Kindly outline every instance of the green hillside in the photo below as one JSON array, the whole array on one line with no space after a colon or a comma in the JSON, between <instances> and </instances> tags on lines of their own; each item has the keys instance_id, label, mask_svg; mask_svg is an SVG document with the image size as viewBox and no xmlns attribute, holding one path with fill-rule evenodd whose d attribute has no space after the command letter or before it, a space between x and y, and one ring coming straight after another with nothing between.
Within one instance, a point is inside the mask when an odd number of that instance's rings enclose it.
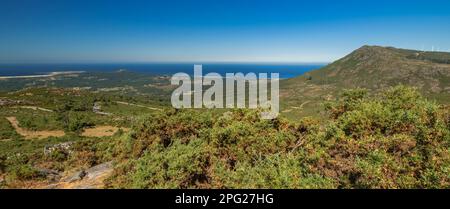
<instances>
[{"instance_id":1,"label":"green hillside","mask_svg":"<svg viewBox=\"0 0 450 209\"><path fill-rule=\"evenodd\" d=\"M167 77L144 77L131 72L91 73L42 79L1 80L3 90L0 94L0 188L450 188L450 100L448 53L422 52L391 48L364 46L345 57L321 69L281 82L281 95L282 115L272 120L260 119L260 110L234 109L173 109L166 100L174 87L169 85Z\"/></svg>"},{"instance_id":2,"label":"green hillside","mask_svg":"<svg viewBox=\"0 0 450 209\"><path fill-rule=\"evenodd\" d=\"M399 49L391 47L369 46L363 46L346 56L320 69L309 72L302 76L285 80L281 82L281 92L284 110L286 112L293 112L302 115L315 115L320 108L319 103L336 99L342 89L361 88L377 91L400 84L415 87L428 98L435 99L439 102L445 104L450 102L450 59L450 53L438 52L424 52L411 50ZM299 109L302 111L294 111Z\"/></svg>"}]
</instances>

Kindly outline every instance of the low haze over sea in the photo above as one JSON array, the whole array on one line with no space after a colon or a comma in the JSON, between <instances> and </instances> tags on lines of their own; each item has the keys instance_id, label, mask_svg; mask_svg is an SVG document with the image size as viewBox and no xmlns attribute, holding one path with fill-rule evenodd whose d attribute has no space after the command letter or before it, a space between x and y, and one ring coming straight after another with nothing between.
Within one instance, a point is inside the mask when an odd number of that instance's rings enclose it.
<instances>
[{"instance_id":1,"label":"low haze over sea","mask_svg":"<svg viewBox=\"0 0 450 209\"><path fill-rule=\"evenodd\" d=\"M0 64L0 76L13 76L36 75L46 74L51 72L74 71L99 72L111 72L119 70L127 70L135 72L157 75L171 75L180 72L191 74L193 74L193 64ZM248 64L249 63L241 64L232 63L222 64L215 63L213 64L203 64L203 74L214 72L224 75L227 73L235 73L239 72L246 73L252 72L257 73L279 73L281 78L289 78L301 75L307 72L324 66L326 64L271 64L264 63Z\"/></svg>"}]
</instances>

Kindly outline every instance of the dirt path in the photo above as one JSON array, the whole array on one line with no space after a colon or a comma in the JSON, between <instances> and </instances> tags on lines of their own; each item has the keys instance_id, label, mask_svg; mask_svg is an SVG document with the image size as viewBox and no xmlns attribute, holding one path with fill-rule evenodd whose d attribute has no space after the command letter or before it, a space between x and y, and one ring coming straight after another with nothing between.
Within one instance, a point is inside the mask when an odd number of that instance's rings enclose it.
<instances>
[{"instance_id":1,"label":"dirt path","mask_svg":"<svg viewBox=\"0 0 450 209\"><path fill-rule=\"evenodd\" d=\"M305 101L307 102L303 102L300 106L296 107L297 106L292 106L293 109L303 109L303 106L309 103L311 101Z\"/></svg>"},{"instance_id":2,"label":"dirt path","mask_svg":"<svg viewBox=\"0 0 450 209\"><path fill-rule=\"evenodd\" d=\"M34 138L42 139L50 137L61 137L65 135L65 132L63 131L58 130L52 131L32 131L24 129L19 126L19 122L16 117L6 117L6 118L11 124L15 129L17 133L21 135L26 139L36 139Z\"/></svg>"},{"instance_id":3,"label":"dirt path","mask_svg":"<svg viewBox=\"0 0 450 209\"><path fill-rule=\"evenodd\" d=\"M0 80L14 79L29 78L48 78L60 75L64 75L77 74L84 73L84 71L67 71L63 72L50 72L49 74L35 75L31 75L13 76L0 76Z\"/></svg>"},{"instance_id":4,"label":"dirt path","mask_svg":"<svg viewBox=\"0 0 450 209\"><path fill-rule=\"evenodd\" d=\"M309 103L311 101L307 101L303 103L299 106L292 106L289 108L281 112L286 113L293 111L294 109L297 110L303 110L303 106Z\"/></svg>"},{"instance_id":5,"label":"dirt path","mask_svg":"<svg viewBox=\"0 0 450 209\"><path fill-rule=\"evenodd\" d=\"M116 103L126 105L139 107L146 108L148 109L161 111L162 109L151 107L142 105L134 104L126 102L116 101Z\"/></svg>"},{"instance_id":6,"label":"dirt path","mask_svg":"<svg viewBox=\"0 0 450 209\"><path fill-rule=\"evenodd\" d=\"M119 129L118 127L110 126L95 126L97 127L90 128L86 128L81 135L87 137L102 137L111 136L115 134ZM119 128L125 131L127 131L130 129L126 128Z\"/></svg>"},{"instance_id":7,"label":"dirt path","mask_svg":"<svg viewBox=\"0 0 450 209\"><path fill-rule=\"evenodd\" d=\"M15 108L21 108L26 109L39 110L47 112L52 112L54 111L49 109L33 106L19 106L17 107L12 107Z\"/></svg>"}]
</instances>

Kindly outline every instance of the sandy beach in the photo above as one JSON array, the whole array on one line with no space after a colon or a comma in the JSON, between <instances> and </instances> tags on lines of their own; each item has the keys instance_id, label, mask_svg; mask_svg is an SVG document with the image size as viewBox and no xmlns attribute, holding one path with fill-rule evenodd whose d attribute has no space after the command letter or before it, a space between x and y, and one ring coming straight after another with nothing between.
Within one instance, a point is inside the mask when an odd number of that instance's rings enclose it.
<instances>
[{"instance_id":1,"label":"sandy beach","mask_svg":"<svg viewBox=\"0 0 450 209\"><path fill-rule=\"evenodd\" d=\"M0 79L18 79L35 78L44 78L56 76L61 75L78 74L86 72L84 71L66 71L62 72L51 72L47 74L35 75L31 75L13 76L0 76Z\"/></svg>"}]
</instances>

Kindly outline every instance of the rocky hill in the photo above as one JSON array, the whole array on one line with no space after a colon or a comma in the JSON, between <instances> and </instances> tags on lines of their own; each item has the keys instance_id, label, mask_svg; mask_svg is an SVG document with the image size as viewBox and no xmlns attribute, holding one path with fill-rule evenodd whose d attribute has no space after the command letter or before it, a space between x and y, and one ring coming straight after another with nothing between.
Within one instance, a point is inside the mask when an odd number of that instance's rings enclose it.
<instances>
[{"instance_id":1,"label":"rocky hill","mask_svg":"<svg viewBox=\"0 0 450 209\"><path fill-rule=\"evenodd\" d=\"M440 52L427 52L376 46L363 46L346 56L320 69L309 72L302 76L286 80L281 83L281 95L284 102L284 111L290 112L296 109L301 109L305 113L317 111L317 103L326 100L331 100L337 97L343 89L357 88L358 87L376 91L400 84L416 87L428 98L436 99L438 102L445 103L450 102L450 53Z\"/></svg>"}]
</instances>

